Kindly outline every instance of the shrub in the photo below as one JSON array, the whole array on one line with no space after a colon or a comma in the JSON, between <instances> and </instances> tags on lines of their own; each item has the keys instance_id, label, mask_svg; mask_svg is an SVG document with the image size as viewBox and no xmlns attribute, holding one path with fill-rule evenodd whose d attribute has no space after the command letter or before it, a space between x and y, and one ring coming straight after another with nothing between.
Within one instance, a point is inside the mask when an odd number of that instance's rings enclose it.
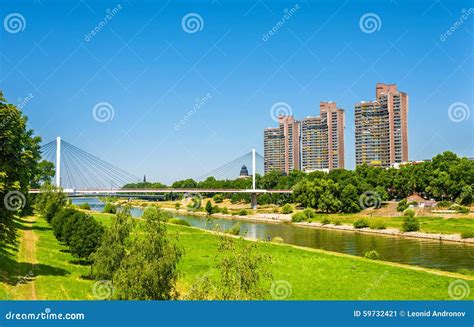
<instances>
[{"instance_id":1,"label":"shrub","mask_svg":"<svg viewBox=\"0 0 474 327\"><path fill-rule=\"evenodd\" d=\"M379 230L386 229L386 224L384 222L380 221L376 221L370 224L370 228L373 229Z\"/></svg>"},{"instance_id":2,"label":"shrub","mask_svg":"<svg viewBox=\"0 0 474 327\"><path fill-rule=\"evenodd\" d=\"M371 251L366 251L364 255L365 257L366 258L376 260L380 258L380 257L379 253L375 250L369 250Z\"/></svg>"},{"instance_id":3,"label":"shrub","mask_svg":"<svg viewBox=\"0 0 474 327\"><path fill-rule=\"evenodd\" d=\"M211 200L208 200L205 206L205 210L209 216L210 215L213 214L213 207L210 201Z\"/></svg>"},{"instance_id":4,"label":"shrub","mask_svg":"<svg viewBox=\"0 0 474 327\"><path fill-rule=\"evenodd\" d=\"M76 229L77 229L81 221L87 217L87 214L84 213L79 211L76 211L75 213L71 215L66 217L64 222L63 223L61 233L61 237L60 241L64 242L65 244L70 245L71 240L73 235L76 233Z\"/></svg>"},{"instance_id":5,"label":"shrub","mask_svg":"<svg viewBox=\"0 0 474 327\"><path fill-rule=\"evenodd\" d=\"M225 231L225 233L227 233L233 235L239 235L240 233L241 225L239 221L238 223L234 224L231 228Z\"/></svg>"},{"instance_id":6,"label":"shrub","mask_svg":"<svg viewBox=\"0 0 474 327\"><path fill-rule=\"evenodd\" d=\"M415 217L411 216L406 216L402 225L402 230L405 232L418 231L420 228L420 224L418 220Z\"/></svg>"},{"instance_id":7,"label":"shrub","mask_svg":"<svg viewBox=\"0 0 474 327\"><path fill-rule=\"evenodd\" d=\"M116 214L117 210L116 206L113 204L109 202L107 203L106 203L103 209L103 212L106 213Z\"/></svg>"},{"instance_id":8,"label":"shrub","mask_svg":"<svg viewBox=\"0 0 474 327\"><path fill-rule=\"evenodd\" d=\"M461 237L464 239L469 238L474 238L474 231L465 231L461 233Z\"/></svg>"},{"instance_id":9,"label":"shrub","mask_svg":"<svg viewBox=\"0 0 474 327\"><path fill-rule=\"evenodd\" d=\"M415 211L411 209L406 209L403 214L404 214L405 217L414 217L415 215Z\"/></svg>"},{"instance_id":10,"label":"shrub","mask_svg":"<svg viewBox=\"0 0 474 327\"><path fill-rule=\"evenodd\" d=\"M221 213L224 214L228 214L228 208L226 207L222 207L220 210Z\"/></svg>"},{"instance_id":11,"label":"shrub","mask_svg":"<svg viewBox=\"0 0 474 327\"><path fill-rule=\"evenodd\" d=\"M291 205L289 204L285 204L282 208L281 210L283 214L289 214L293 212L293 209Z\"/></svg>"},{"instance_id":12,"label":"shrub","mask_svg":"<svg viewBox=\"0 0 474 327\"><path fill-rule=\"evenodd\" d=\"M247 210L243 209L241 209L238 213L238 215L242 216L246 216L248 214Z\"/></svg>"},{"instance_id":13,"label":"shrub","mask_svg":"<svg viewBox=\"0 0 474 327\"><path fill-rule=\"evenodd\" d=\"M154 206L149 206L145 208L143 212L142 219L147 220L151 220L165 222L172 218L172 217L171 213L161 209Z\"/></svg>"},{"instance_id":14,"label":"shrub","mask_svg":"<svg viewBox=\"0 0 474 327\"><path fill-rule=\"evenodd\" d=\"M402 212L408 208L407 200L406 199L402 199L402 200L398 202L397 209L397 211Z\"/></svg>"},{"instance_id":15,"label":"shrub","mask_svg":"<svg viewBox=\"0 0 474 327\"><path fill-rule=\"evenodd\" d=\"M466 214L470 213L470 209L466 207L455 204L451 206L450 209L454 210L458 213Z\"/></svg>"},{"instance_id":16,"label":"shrub","mask_svg":"<svg viewBox=\"0 0 474 327\"><path fill-rule=\"evenodd\" d=\"M353 223L353 226L358 229L362 228L369 227L369 222L365 219L359 219L357 220Z\"/></svg>"},{"instance_id":17,"label":"shrub","mask_svg":"<svg viewBox=\"0 0 474 327\"><path fill-rule=\"evenodd\" d=\"M180 209L181 205L182 204L178 202L174 204L175 209L178 210Z\"/></svg>"},{"instance_id":18,"label":"shrub","mask_svg":"<svg viewBox=\"0 0 474 327\"><path fill-rule=\"evenodd\" d=\"M177 218L172 218L168 220L168 223L178 225L187 226L191 226L189 222L183 219Z\"/></svg>"},{"instance_id":19,"label":"shrub","mask_svg":"<svg viewBox=\"0 0 474 327\"><path fill-rule=\"evenodd\" d=\"M282 237L276 236L272 238L271 242L276 243L284 243L284 239Z\"/></svg>"},{"instance_id":20,"label":"shrub","mask_svg":"<svg viewBox=\"0 0 474 327\"><path fill-rule=\"evenodd\" d=\"M330 219L326 216L321 220L321 224L326 225L326 224L330 224L331 223Z\"/></svg>"},{"instance_id":21,"label":"shrub","mask_svg":"<svg viewBox=\"0 0 474 327\"><path fill-rule=\"evenodd\" d=\"M437 207L446 208L450 207L452 203L450 201L446 200L441 200L443 201L439 201L436 205Z\"/></svg>"},{"instance_id":22,"label":"shrub","mask_svg":"<svg viewBox=\"0 0 474 327\"><path fill-rule=\"evenodd\" d=\"M215 194L212 198L215 203L222 203L224 198L223 199L223 195L221 194Z\"/></svg>"},{"instance_id":23,"label":"shrub","mask_svg":"<svg viewBox=\"0 0 474 327\"><path fill-rule=\"evenodd\" d=\"M303 210L303 213L306 215L307 219L311 219L316 217L316 214L314 209L310 208L307 208Z\"/></svg>"},{"instance_id":24,"label":"shrub","mask_svg":"<svg viewBox=\"0 0 474 327\"><path fill-rule=\"evenodd\" d=\"M82 209L87 210L91 210L90 204L86 202L87 203L83 203L79 205L79 208Z\"/></svg>"},{"instance_id":25,"label":"shrub","mask_svg":"<svg viewBox=\"0 0 474 327\"><path fill-rule=\"evenodd\" d=\"M418 205L418 202L414 201L412 201L408 203L409 208L410 206L415 207L419 206Z\"/></svg>"},{"instance_id":26,"label":"shrub","mask_svg":"<svg viewBox=\"0 0 474 327\"><path fill-rule=\"evenodd\" d=\"M51 221L51 225L53 229L53 232L57 240L62 240L62 238L63 226L67 219L71 216L78 212L76 209L70 208L64 208L58 212L53 218Z\"/></svg>"},{"instance_id":27,"label":"shrub","mask_svg":"<svg viewBox=\"0 0 474 327\"><path fill-rule=\"evenodd\" d=\"M333 222L333 224L337 226L342 225L342 223L340 219L335 219Z\"/></svg>"},{"instance_id":28,"label":"shrub","mask_svg":"<svg viewBox=\"0 0 474 327\"><path fill-rule=\"evenodd\" d=\"M301 212L294 213L292 216L292 222L300 222L305 221L307 220L307 216L303 213L305 212L299 211Z\"/></svg>"},{"instance_id":29,"label":"shrub","mask_svg":"<svg viewBox=\"0 0 474 327\"><path fill-rule=\"evenodd\" d=\"M78 220L76 227L73 234L71 236L69 244L71 254L78 258L84 259L88 259L90 255L96 251L100 244L104 231L103 226L99 223L92 217L88 215L82 219Z\"/></svg>"}]
</instances>

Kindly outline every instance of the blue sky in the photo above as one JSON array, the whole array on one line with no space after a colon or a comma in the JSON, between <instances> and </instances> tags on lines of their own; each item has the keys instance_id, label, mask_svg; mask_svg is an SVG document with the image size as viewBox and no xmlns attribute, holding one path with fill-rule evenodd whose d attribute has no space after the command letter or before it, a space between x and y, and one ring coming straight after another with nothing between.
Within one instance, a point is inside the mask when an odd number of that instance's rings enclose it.
<instances>
[{"instance_id":1,"label":"blue sky","mask_svg":"<svg viewBox=\"0 0 474 327\"><path fill-rule=\"evenodd\" d=\"M0 87L10 102L23 105L30 127L47 142L59 135L69 142L138 176L166 182L201 175L255 148L263 154L263 128L276 125L271 116L271 107L278 102L286 102L297 118L319 114L319 101L332 100L346 110L346 167L354 169L354 104L362 100L373 100L376 82L396 83L409 97L409 155L412 160L425 159L448 149L464 156L474 157L474 126L473 65L474 11L469 10L471 1L374 1L98 1L1 1L0 14L3 23L0 30ZM196 26L183 27L183 17L190 13L199 18ZM100 102L110 103L105 108L105 116L94 116L93 109ZM375 25L360 25L361 17L367 14L374 19ZM11 13L20 15L19 25L7 25ZM282 23L283 15L293 8L293 14ZM112 18L106 18L107 9L115 11ZM205 98L205 103L196 109L195 104ZM264 37L273 28L273 35Z\"/></svg>"}]
</instances>

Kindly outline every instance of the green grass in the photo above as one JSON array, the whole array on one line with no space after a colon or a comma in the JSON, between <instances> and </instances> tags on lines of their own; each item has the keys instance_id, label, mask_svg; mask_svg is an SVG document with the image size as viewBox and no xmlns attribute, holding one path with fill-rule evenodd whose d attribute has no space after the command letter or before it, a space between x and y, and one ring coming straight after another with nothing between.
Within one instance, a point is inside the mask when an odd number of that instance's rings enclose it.
<instances>
[{"instance_id":1,"label":"green grass","mask_svg":"<svg viewBox=\"0 0 474 327\"><path fill-rule=\"evenodd\" d=\"M395 264L389 264L362 258L330 253L321 250L303 249L283 244L259 243L261 250L271 255L273 259L271 267L274 280L284 280L290 283L292 290L291 299L328 299L341 300L374 299L413 300L417 299L438 300L449 300L448 287L451 282L459 278L465 279L470 277L441 272L436 273L428 272L421 268L408 268ZM36 252L35 284L37 299L94 299L92 290L94 282L83 277L89 275L90 267L76 264L66 248L55 239L51 229L44 219L38 218L33 225L33 229L38 238ZM195 280L205 274L216 275L219 260L218 239L214 234L193 228L169 224L168 228L170 235L178 235L180 244L186 252L179 266L180 272L178 288L183 294ZM0 270L2 274L0 281L0 299L19 298L11 296L11 286L7 283L5 275L11 275L12 281L29 270L30 264L21 261L21 252L12 248L0 254ZM95 218L108 226L110 219L110 214L94 213ZM474 280L467 280L469 287L474 290ZM474 299L474 292L470 293L469 299Z\"/></svg>"},{"instance_id":2,"label":"green grass","mask_svg":"<svg viewBox=\"0 0 474 327\"><path fill-rule=\"evenodd\" d=\"M448 234L468 232L474 230L474 219L462 217L456 218L430 217L416 217L420 222L421 232L431 233ZM401 229L403 222L403 217L376 217L378 216L371 217L354 214L318 214L317 217L310 221L321 222L326 217L328 218L333 222L338 219L342 224L352 225L357 220L361 218L365 218L372 224L384 224L388 228L396 228Z\"/></svg>"}]
</instances>

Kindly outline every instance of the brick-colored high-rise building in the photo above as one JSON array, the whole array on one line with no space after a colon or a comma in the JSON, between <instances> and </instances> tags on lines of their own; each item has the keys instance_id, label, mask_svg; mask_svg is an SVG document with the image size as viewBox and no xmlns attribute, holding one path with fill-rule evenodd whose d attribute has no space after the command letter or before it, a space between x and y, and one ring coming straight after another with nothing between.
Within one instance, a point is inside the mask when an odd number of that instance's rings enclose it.
<instances>
[{"instance_id":1,"label":"brick-colored high-rise building","mask_svg":"<svg viewBox=\"0 0 474 327\"><path fill-rule=\"evenodd\" d=\"M292 170L300 170L300 122L296 121L293 116L279 116L279 127L275 128L268 128L264 130L264 169L265 173L275 170L288 173Z\"/></svg>"},{"instance_id":2,"label":"brick-colored high-rise building","mask_svg":"<svg viewBox=\"0 0 474 327\"><path fill-rule=\"evenodd\" d=\"M395 84L388 85L379 82L376 86L376 100L368 102L363 101L355 105L355 134L356 156L356 165L360 165L365 163L376 166L387 167L395 163L399 163L408 161L408 94L398 91Z\"/></svg>"},{"instance_id":3,"label":"brick-colored high-rise building","mask_svg":"<svg viewBox=\"0 0 474 327\"><path fill-rule=\"evenodd\" d=\"M340 168L344 168L344 138L345 116L344 110L337 107L335 102L320 102L320 117L308 117L302 120L301 124L302 144L302 170L306 171L323 170L328 170Z\"/></svg>"}]
</instances>

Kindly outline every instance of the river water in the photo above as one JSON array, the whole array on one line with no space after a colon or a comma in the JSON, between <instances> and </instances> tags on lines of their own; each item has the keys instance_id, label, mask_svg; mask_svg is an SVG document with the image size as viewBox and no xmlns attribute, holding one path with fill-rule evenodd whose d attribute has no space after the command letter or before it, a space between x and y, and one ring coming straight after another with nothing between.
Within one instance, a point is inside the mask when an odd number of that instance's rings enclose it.
<instances>
[{"instance_id":1,"label":"river water","mask_svg":"<svg viewBox=\"0 0 474 327\"><path fill-rule=\"evenodd\" d=\"M382 260L449 271L458 271L462 269L474 270L474 246L460 243L399 237L348 231L342 231L329 229L301 227L287 223L276 224L235 219L209 218L175 214L175 216L183 219L189 222L191 226L202 229L214 229L216 224L222 229L228 229L238 222L241 224L241 234L254 239L267 240L277 236L283 238L285 243L306 247L319 249L359 256L364 256L366 251L375 250L379 253ZM88 202L93 210L102 211L104 205L97 199L85 199L75 198L72 203L79 203ZM143 213L141 208L132 208L132 215L137 218Z\"/></svg>"}]
</instances>

